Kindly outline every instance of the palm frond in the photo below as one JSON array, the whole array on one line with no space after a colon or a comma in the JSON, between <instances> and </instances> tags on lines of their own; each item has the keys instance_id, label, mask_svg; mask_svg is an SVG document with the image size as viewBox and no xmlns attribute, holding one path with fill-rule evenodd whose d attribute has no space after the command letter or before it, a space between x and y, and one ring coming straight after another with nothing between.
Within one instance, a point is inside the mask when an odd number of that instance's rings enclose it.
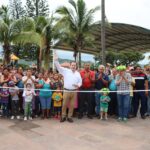
<instances>
[{"instance_id":1,"label":"palm frond","mask_svg":"<svg viewBox=\"0 0 150 150\"><path fill-rule=\"evenodd\" d=\"M22 32L18 34L15 35L12 40L14 42L12 43L18 44L22 44L23 45L29 43L33 43L39 45L40 47L44 46L42 44L41 37L38 33L31 31L33 32Z\"/></svg>"}]
</instances>

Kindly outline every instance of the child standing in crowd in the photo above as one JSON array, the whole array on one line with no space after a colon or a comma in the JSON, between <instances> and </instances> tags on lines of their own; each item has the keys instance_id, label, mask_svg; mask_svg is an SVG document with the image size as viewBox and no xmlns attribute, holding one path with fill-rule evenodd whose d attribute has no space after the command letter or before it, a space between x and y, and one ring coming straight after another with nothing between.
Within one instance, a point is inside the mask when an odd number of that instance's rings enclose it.
<instances>
[{"instance_id":1,"label":"child standing in crowd","mask_svg":"<svg viewBox=\"0 0 150 150\"><path fill-rule=\"evenodd\" d=\"M100 91L102 92L100 99L100 116L102 121L104 115L104 119L107 120L108 119L107 116L108 108L108 104L110 101L110 97L108 96L109 92L109 89L108 88L104 88Z\"/></svg>"},{"instance_id":2,"label":"child standing in crowd","mask_svg":"<svg viewBox=\"0 0 150 150\"><path fill-rule=\"evenodd\" d=\"M6 83L2 83L2 89L0 91L0 95L1 99L0 100L2 112L2 116L7 117L8 117L9 113L8 106L9 99L9 95L8 84Z\"/></svg>"},{"instance_id":3,"label":"child standing in crowd","mask_svg":"<svg viewBox=\"0 0 150 150\"><path fill-rule=\"evenodd\" d=\"M10 89L9 90L11 97L11 104L12 114L11 119L15 119L13 118L17 117L17 119L20 119L19 112L19 95L18 97L19 93L19 88L16 86L15 85L14 81L10 81L9 84Z\"/></svg>"},{"instance_id":4,"label":"child standing in crowd","mask_svg":"<svg viewBox=\"0 0 150 150\"><path fill-rule=\"evenodd\" d=\"M24 110L24 116L25 114L24 119L26 122L28 116L29 120L32 120L32 101L35 94L34 89L33 89L31 84L29 83L26 84L26 89L24 90L23 95L25 103Z\"/></svg>"},{"instance_id":5,"label":"child standing in crowd","mask_svg":"<svg viewBox=\"0 0 150 150\"><path fill-rule=\"evenodd\" d=\"M60 88L59 86L56 90L58 90L54 92L52 96L52 98L54 102L53 104L55 116L53 117L56 118L60 119L61 113L62 100L63 96L61 91L60 90L59 92Z\"/></svg>"},{"instance_id":6,"label":"child standing in crowd","mask_svg":"<svg viewBox=\"0 0 150 150\"><path fill-rule=\"evenodd\" d=\"M54 73L53 75L53 79L51 85L52 83L52 86L53 90L61 90L63 85L61 81L58 73ZM54 112L54 117L57 117L58 115L58 109L60 109L59 111L60 113L61 108L61 103L60 101L59 104L57 100L57 102L55 101L56 99L54 101L54 97L52 97L53 101L52 100L53 104L52 106L54 107L52 108ZM61 95L63 94L59 91L58 93L60 93L57 95ZM54 95L58 92L57 91L53 93ZM57 107L60 107L60 108L55 108ZM61 100L62 102L62 99Z\"/></svg>"}]
</instances>

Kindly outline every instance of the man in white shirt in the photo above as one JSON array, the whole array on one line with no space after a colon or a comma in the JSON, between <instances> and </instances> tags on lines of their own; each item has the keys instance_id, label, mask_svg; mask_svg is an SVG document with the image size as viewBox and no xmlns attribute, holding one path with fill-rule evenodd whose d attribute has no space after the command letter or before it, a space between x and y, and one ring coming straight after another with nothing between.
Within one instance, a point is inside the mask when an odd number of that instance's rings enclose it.
<instances>
[{"instance_id":1,"label":"man in white shirt","mask_svg":"<svg viewBox=\"0 0 150 150\"><path fill-rule=\"evenodd\" d=\"M62 116L60 122L62 122L66 121L66 113L68 101L70 105L69 106L68 119L67 117L68 122L73 122L72 116L73 114L74 107L76 95L76 90L78 90L78 89L82 84L82 79L79 72L76 70L77 66L76 67L76 62L71 62L70 67L70 69L62 67L60 65L58 61L58 57L55 52L54 57L55 65L60 74L62 74L64 78L64 89L65 91L63 95L63 101L62 112Z\"/></svg>"}]
</instances>

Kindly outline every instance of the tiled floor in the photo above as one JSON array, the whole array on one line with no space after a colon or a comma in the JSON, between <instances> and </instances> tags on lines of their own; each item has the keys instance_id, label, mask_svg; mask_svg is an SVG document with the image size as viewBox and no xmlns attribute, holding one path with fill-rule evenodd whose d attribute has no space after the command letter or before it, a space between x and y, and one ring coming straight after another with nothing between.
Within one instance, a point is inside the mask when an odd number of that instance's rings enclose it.
<instances>
[{"instance_id":1,"label":"tiled floor","mask_svg":"<svg viewBox=\"0 0 150 150\"><path fill-rule=\"evenodd\" d=\"M89 120L87 118L81 119L83 120L74 119L74 123L69 123L67 122L61 123L57 120L52 119L46 120L35 119L32 121L26 121L20 120L20 121L4 119L0 119L0 150L93 150L102 150L100 149L109 150L150 150L150 118L143 120L139 118L131 119L126 123L118 122L114 119L110 119L107 121L101 121L97 119Z\"/></svg>"}]
</instances>

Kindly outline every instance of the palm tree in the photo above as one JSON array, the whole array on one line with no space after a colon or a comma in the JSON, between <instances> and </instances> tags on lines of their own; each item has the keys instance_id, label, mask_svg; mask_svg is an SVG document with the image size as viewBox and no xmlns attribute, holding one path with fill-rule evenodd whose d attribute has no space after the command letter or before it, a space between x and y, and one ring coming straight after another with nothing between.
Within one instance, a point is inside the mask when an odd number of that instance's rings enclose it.
<instances>
[{"instance_id":1,"label":"palm tree","mask_svg":"<svg viewBox=\"0 0 150 150\"><path fill-rule=\"evenodd\" d=\"M4 53L4 63L5 65L9 63L10 61L10 57L9 59L10 53L10 43L11 39L10 34L10 23L11 21L8 14L8 8L4 6L3 5L0 9L0 19L1 17L0 22L0 41L3 45Z\"/></svg>"},{"instance_id":2,"label":"palm tree","mask_svg":"<svg viewBox=\"0 0 150 150\"><path fill-rule=\"evenodd\" d=\"M49 69L50 59L51 55L50 51L51 53L51 48L53 45L53 40L58 38L58 36L57 32L55 28L54 20L55 20L53 16L49 17L51 18L46 18L42 16L40 16L36 19L35 23L36 21L36 32L40 34L42 43L42 47L39 52L39 57L40 55L39 59L40 63L42 63L42 59L43 57L44 65L44 69Z\"/></svg>"},{"instance_id":3,"label":"palm tree","mask_svg":"<svg viewBox=\"0 0 150 150\"><path fill-rule=\"evenodd\" d=\"M0 23L0 41L3 45L4 53L4 65L6 65L10 63L10 54L11 52L10 48L12 43L15 44L22 44L31 43L35 43L39 45L41 45L39 36L35 31L35 27L34 20L30 18L24 18L16 20L12 20L9 18L8 9L7 7L3 6L0 9L0 18L1 16Z\"/></svg>"},{"instance_id":4,"label":"palm tree","mask_svg":"<svg viewBox=\"0 0 150 150\"><path fill-rule=\"evenodd\" d=\"M69 0L69 2L72 7L73 8L69 8L65 6L63 6L59 7L56 11L60 16L59 19L57 26L62 29L63 30L61 30L63 34L62 41L66 43L74 49L74 54L75 60L76 62L78 52L82 52L80 51L87 46L92 44L94 40L93 34L91 32L92 27L95 25L94 18L93 14L101 8L97 7L89 10L88 11L84 0L79 0L76 2L73 0ZM79 66L81 65L79 62Z\"/></svg>"}]
</instances>

